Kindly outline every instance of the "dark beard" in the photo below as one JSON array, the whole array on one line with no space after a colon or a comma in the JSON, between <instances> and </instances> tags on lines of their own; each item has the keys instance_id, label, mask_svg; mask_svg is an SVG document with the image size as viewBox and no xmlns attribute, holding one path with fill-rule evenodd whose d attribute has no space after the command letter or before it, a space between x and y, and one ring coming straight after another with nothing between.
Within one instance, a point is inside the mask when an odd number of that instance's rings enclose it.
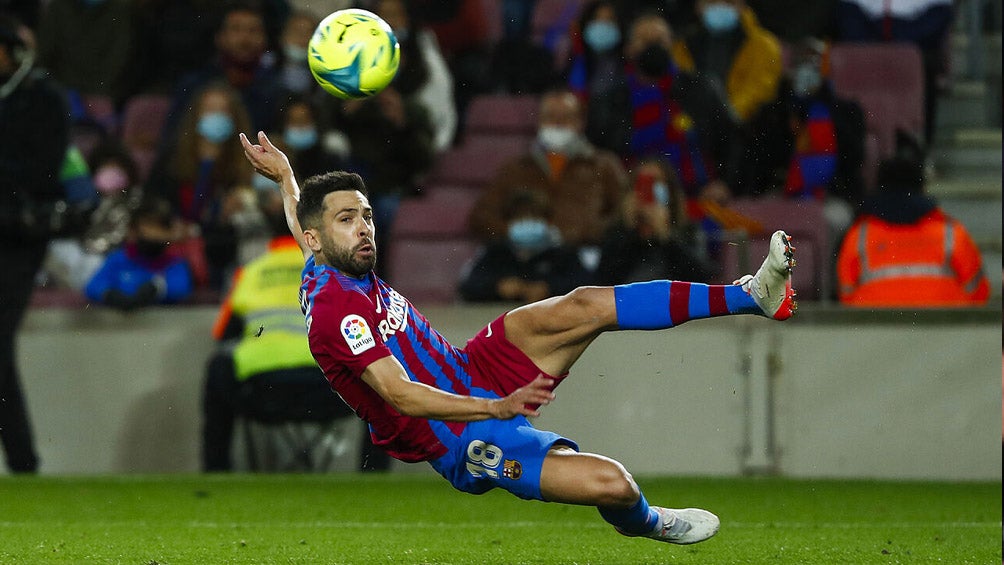
<instances>
[{"instance_id":1,"label":"dark beard","mask_svg":"<svg viewBox=\"0 0 1004 565\"><path fill-rule=\"evenodd\" d=\"M322 250L330 265L342 272L356 277L360 277L365 275L373 269L376 263L376 245L372 244L374 251L371 257L364 259L355 259L355 252L365 244L360 244L355 248L350 249L339 246L322 238Z\"/></svg>"}]
</instances>

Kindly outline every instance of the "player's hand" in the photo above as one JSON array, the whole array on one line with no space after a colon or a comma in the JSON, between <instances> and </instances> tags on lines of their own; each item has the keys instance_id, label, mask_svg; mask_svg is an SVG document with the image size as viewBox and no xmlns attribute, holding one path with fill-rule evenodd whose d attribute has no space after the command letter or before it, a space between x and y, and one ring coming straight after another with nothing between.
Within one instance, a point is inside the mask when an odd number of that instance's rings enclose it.
<instances>
[{"instance_id":1,"label":"player's hand","mask_svg":"<svg viewBox=\"0 0 1004 565\"><path fill-rule=\"evenodd\" d=\"M283 178L292 175L292 169L286 155L274 145L270 141L264 132L259 131L257 135L259 144L252 144L244 133L240 133L239 137L246 157L257 172L273 181L281 184Z\"/></svg>"},{"instance_id":2,"label":"player's hand","mask_svg":"<svg viewBox=\"0 0 1004 565\"><path fill-rule=\"evenodd\" d=\"M533 381L511 393L507 397L497 400L495 406L497 419L506 420L519 415L534 417L539 416L539 407L550 403L556 397L552 391L555 380L540 373ZM538 407L533 409L529 406Z\"/></svg>"}]
</instances>

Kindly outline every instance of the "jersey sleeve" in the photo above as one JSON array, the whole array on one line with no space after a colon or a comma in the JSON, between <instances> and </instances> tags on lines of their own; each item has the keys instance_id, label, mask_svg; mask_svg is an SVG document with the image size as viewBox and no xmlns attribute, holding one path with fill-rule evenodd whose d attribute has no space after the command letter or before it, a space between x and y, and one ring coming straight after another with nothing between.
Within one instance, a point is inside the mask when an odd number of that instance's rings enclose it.
<instances>
[{"instance_id":1,"label":"jersey sleeve","mask_svg":"<svg viewBox=\"0 0 1004 565\"><path fill-rule=\"evenodd\" d=\"M308 335L311 350L326 374L331 375L341 368L353 377L358 377L372 363L392 354L377 330L373 304L367 296L354 291L320 292L316 297L311 308Z\"/></svg>"}]
</instances>

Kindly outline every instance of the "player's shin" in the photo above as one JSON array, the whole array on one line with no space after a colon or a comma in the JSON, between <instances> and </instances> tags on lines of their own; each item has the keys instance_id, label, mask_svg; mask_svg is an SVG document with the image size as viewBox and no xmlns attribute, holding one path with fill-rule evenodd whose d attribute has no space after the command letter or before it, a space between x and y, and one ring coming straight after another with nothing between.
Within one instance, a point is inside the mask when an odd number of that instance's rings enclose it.
<instances>
[{"instance_id":1,"label":"player's shin","mask_svg":"<svg viewBox=\"0 0 1004 565\"><path fill-rule=\"evenodd\" d=\"M659 514L649 505L643 493L641 494L637 503L629 508L599 507L598 509L603 519L612 525L620 532L626 535L636 536L647 535L659 526Z\"/></svg>"},{"instance_id":2,"label":"player's shin","mask_svg":"<svg viewBox=\"0 0 1004 565\"><path fill-rule=\"evenodd\" d=\"M679 281L660 280L615 286L615 304L619 329L648 330L670 328L691 320L734 314L763 314L761 310L752 297L739 285L712 285Z\"/></svg>"}]
</instances>

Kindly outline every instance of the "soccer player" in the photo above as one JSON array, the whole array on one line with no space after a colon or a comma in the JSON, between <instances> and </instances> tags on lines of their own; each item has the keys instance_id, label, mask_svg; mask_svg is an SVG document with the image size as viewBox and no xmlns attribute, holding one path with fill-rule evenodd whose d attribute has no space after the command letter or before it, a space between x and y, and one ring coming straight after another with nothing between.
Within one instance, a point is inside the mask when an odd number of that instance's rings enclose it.
<instances>
[{"instance_id":1,"label":"soccer player","mask_svg":"<svg viewBox=\"0 0 1004 565\"><path fill-rule=\"evenodd\" d=\"M745 276L732 285L718 286L663 280L612 287L587 287L512 310L492 321L461 349L449 344L408 301L373 273L377 252L371 209L362 178L353 173L333 172L311 177L299 187L285 155L259 131L256 145L240 134L246 156L258 172L280 184L289 226L306 258L299 298L306 320L310 350L334 389L369 426L373 440L393 457L408 462L427 461L458 490L478 495L498 486L523 499L593 506L619 533L679 544L697 543L716 534L720 520L707 510L652 507L621 463L598 454L580 453L574 441L533 427L527 418L554 399L553 389L567 376L572 365L596 337L608 330L670 328L692 319L731 314L757 314L781 320L790 317L795 308L790 281L793 249L785 232L774 232L766 259L756 274Z\"/></svg>"}]
</instances>

